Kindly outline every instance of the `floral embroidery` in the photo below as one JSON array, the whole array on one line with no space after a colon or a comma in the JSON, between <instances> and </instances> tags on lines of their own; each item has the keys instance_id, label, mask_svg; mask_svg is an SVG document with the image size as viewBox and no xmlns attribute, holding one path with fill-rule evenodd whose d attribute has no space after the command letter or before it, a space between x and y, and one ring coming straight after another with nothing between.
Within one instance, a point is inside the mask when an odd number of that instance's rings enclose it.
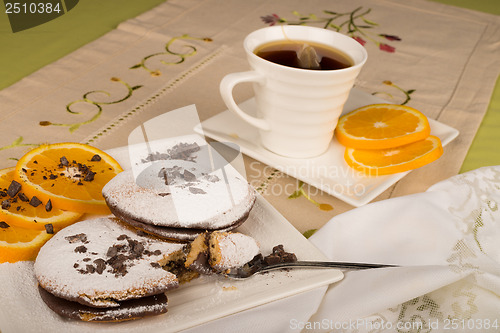
<instances>
[{"instance_id":1,"label":"floral embroidery","mask_svg":"<svg viewBox=\"0 0 500 333\"><path fill-rule=\"evenodd\" d=\"M311 24L320 25L325 29L332 29L338 32L344 31L349 36L353 38L364 46L368 40L374 43L382 51L390 53L394 53L396 48L386 43L385 41L397 42L402 40L398 36L387 34L373 34L368 31L378 26L378 24L368 19L367 15L371 12L371 8L365 9L358 7L351 12L339 13L327 10L323 10L324 16L317 16L316 14L302 15L296 11L292 12L296 19L294 20L289 20L276 14L265 15L261 17L262 21L271 26L278 24L297 25L306 25Z\"/></svg>"},{"instance_id":2,"label":"floral embroidery","mask_svg":"<svg viewBox=\"0 0 500 333\"><path fill-rule=\"evenodd\" d=\"M479 267L475 264L473 262L477 257L473 250L470 249L465 240L459 240L455 245L452 250L453 252L447 259L450 269L458 273L473 271L478 271Z\"/></svg>"},{"instance_id":3,"label":"floral embroidery","mask_svg":"<svg viewBox=\"0 0 500 333\"><path fill-rule=\"evenodd\" d=\"M382 83L393 88L397 89L398 91L403 93L405 97L405 100L401 103L398 104L403 105L404 105L411 101L411 94L415 92L415 89L404 90L404 89L395 84L392 81L386 80L382 82ZM387 96L392 99L395 97L391 94L386 92L375 92L371 94L374 95L378 95L382 94Z\"/></svg>"},{"instance_id":4,"label":"floral embroidery","mask_svg":"<svg viewBox=\"0 0 500 333\"><path fill-rule=\"evenodd\" d=\"M143 58L141 62L129 68L130 69L136 69L141 68L149 72L151 76L158 76L162 75L161 71L157 69L153 70L146 65L146 62L152 58L160 56L174 56L174 61L159 60L164 65L176 65L184 62L186 58L194 55L198 52L195 46L187 44L183 45L188 50L184 52L176 52L171 49L174 43L179 40L201 40L206 42L210 42L213 40L209 38L200 38L194 37L184 34L183 36L177 37L172 38L165 46L165 52L160 52L149 55Z\"/></svg>"},{"instance_id":5,"label":"floral embroidery","mask_svg":"<svg viewBox=\"0 0 500 333\"><path fill-rule=\"evenodd\" d=\"M142 112L148 106L158 101L161 97L175 89L181 82L195 73L208 63L212 61L226 48L222 46L220 49L206 58L204 60L183 73L170 82L165 86L140 104L136 105L133 109L129 110L107 126L96 133L92 134L81 142L88 144L94 144L98 140L106 135L110 134L113 129L119 126L120 123L123 122L137 114Z\"/></svg>"},{"instance_id":6,"label":"floral embroidery","mask_svg":"<svg viewBox=\"0 0 500 333\"><path fill-rule=\"evenodd\" d=\"M78 115L83 114L74 110L74 106L82 103L93 106L96 112L88 119L82 122L70 123L57 123L49 121L40 121L39 126L64 126L69 127L69 131L73 132L77 130L82 126L90 123L98 119L102 113L104 105L108 105L120 103L128 99L132 96L134 91L142 87L142 85L138 85L132 86L120 79L112 76L111 81L121 83L127 90L125 96L113 101L99 101L96 97L104 95L110 97L112 93L102 90L96 90L85 93L81 99L71 102L66 105L66 111L71 114ZM132 69L142 68L147 71L153 76L158 76L163 75L159 69L154 70L149 68L145 63L150 59L157 56L166 55L175 56L175 61L171 61L161 60L160 62L165 65L175 65L183 63L187 57L195 55L198 52L195 46L187 44L182 45L189 51L181 52L173 51L174 43L179 40L201 40L207 42L211 42L211 38L201 38L193 37L186 34L181 36L172 38L165 44L165 52L161 52L152 54L143 58L141 62L129 68Z\"/></svg>"},{"instance_id":7,"label":"floral embroidery","mask_svg":"<svg viewBox=\"0 0 500 333\"><path fill-rule=\"evenodd\" d=\"M24 139L22 136L21 136L16 139L9 145L2 147L0 147L0 151L14 148L19 147L36 147L40 145L41 144L29 144L23 143ZM11 160L17 160L17 158L8 158Z\"/></svg>"},{"instance_id":8,"label":"floral embroidery","mask_svg":"<svg viewBox=\"0 0 500 333\"><path fill-rule=\"evenodd\" d=\"M318 229L310 229L306 231L303 234L303 236L307 239L309 238L316 233Z\"/></svg>"},{"instance_id":9,"label":"floral embroidery","mask_svg":"<svg viewBox=\"0 0 500 333\"><path fill-rule=\"evenodd\" d=\"M397 322L414 323L419 323L409 326L415 329L407 329L397 328L396 331L402 333L407 333L432 332L428 320L434 318L439 319L443 319L444 315L443 312L439 311L440 305L428 295L424 295L410 300L400 305L400 309L398 315Z\"/></svg>"},{"instance_id":10,"label":"floral embroidery","mask_svg":"<svg viewBox=\"0 0 500 333\"><path fill-rule=\"evenodd\" d=\"M473 291L474 287L473 283L477 283L475 277L470 277L473 282L465 281L464 283L460 283L458 288L453 291L453 297L458 300L452 303L451 307L453 311L453 316L448 314L448 318L453 319L453 318L464 319L471 319L472 315L478 313L479 310L476 301L477 295Z\"/></svg>"},{"instance_id":11,"label":"floral embroidery","mask_svg":"<svg viewBox=\"0 0 500 333\"><path fill-rule=\"evenodd\" d=\"M294 199L303 196L309 201L318 207L320 210L327 211L333 210L333 208L330 204L320 203L314 200L307 194L303 188L305 182L299 181L298 185L298 189L287 198L290 199Z\"/></svg>"},{"instance_id":12,"label":"floral embroidery","mask_svg":"<svg viewBox=\"0 0 500 333\"><path fill-rule=\"evenodd\" d=\"M81 122L75 123L66 124L60 123L53 123L49 121L41 121L39 126L65 126L69 127L69 131L72 132L76 130L81 126L93 122L99 118L103 110L102 105L116 104L124 101L131 97L134 91L142 87L141 85L131 86L127 83L120 79L112 76L111 81L120 83L126 87L127 91L126 95L119 99L112 101L104 102L106 101L98 101L91 99L91 95L98 94L103 94L107 96L112 96L109 92L101 90L97 90L88 92L84 94L82 99L74 101L66 105L66 111L72 114L78 115L82 113L71 110L75 104L84 103L94 106L96 109L96 113L92 117L87 120Z\"/></svg>"}]
</instances>

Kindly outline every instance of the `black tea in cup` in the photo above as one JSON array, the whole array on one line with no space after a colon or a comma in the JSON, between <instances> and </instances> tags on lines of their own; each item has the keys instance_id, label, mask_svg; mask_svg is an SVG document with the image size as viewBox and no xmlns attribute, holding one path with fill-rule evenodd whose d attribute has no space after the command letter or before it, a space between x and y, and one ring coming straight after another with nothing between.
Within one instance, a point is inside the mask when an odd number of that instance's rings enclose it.
<instances>
[{"instance_id":1,"label":"black tea in cup","mask_svg":"<svg viewBox=\"0 0 500 333\"><path fill-rule=\"evenodd\" d=\"M303 69L318 70L335 70L347 68L353 66L353 62L349 56L338 50L328 46L317 43L286 40L281 41L276 41L264 44L256 48L254 52L256 55L271 62L285 66Z\"/></svg>"}]
</instances>

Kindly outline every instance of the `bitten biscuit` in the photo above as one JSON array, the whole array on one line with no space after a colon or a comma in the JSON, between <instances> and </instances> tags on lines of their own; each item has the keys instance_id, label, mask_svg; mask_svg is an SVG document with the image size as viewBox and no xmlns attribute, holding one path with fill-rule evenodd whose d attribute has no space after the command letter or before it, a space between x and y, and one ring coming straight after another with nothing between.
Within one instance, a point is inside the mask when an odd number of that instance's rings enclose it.
<instances>
[{"instance_id":1,"label":"bitten biscuit","mask_svg":"<svg viewBox=\"0 0 500 333\"><path fill-rule=\"evenodd\" d=\"M199 235L189 246L189 250L186 257L185 265L192 270L197 271L203 274L223 273L229 269L242 267L260 254L260 249L256 240L249 236L236 232L217 232L209 232Z\"/></svg>"}]
</instances>

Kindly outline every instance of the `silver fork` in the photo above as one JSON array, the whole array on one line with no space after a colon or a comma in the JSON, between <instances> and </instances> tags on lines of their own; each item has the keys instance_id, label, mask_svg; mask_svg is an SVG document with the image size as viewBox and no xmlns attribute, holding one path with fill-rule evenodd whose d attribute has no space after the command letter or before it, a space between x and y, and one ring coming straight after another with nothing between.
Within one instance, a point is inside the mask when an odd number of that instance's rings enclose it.
<instances>
[{"instance_id":1,"label":"silver fork","mask_svg":"<svg viewBox=\"0 0 500 333\"><path fill-rule=\"evenodd\" d=\"M256 274L263 273L278 269L301 268L332 268L356 270L393 267L399 267L396 265L382 264L364 263L338 262L308 261L297 261L293 262L287 262L268 265L261 265L257 264L251 266L247 265L239 268L232 268L223 273L225 276L232 279L246 279Z\"/></svg>"}]
</instances>

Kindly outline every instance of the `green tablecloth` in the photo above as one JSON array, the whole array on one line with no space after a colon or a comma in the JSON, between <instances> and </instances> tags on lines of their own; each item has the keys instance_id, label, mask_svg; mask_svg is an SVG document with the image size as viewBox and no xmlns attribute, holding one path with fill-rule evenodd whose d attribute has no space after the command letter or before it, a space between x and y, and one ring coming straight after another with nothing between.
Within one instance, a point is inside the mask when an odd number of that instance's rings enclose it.
<instances>
[{"instance_id":1,"label":"green tablecloth","mask_svg":"<svg viewBox=\"0 0 500 333\"><path fill-rule=\"evenodd\" d=\"M163 2L164 0L87 0L79 2L75 8L66 14L54 20L36 27L12 34L7 16L3 10L0 14L0 45L2 45L0 55L0 89L3 89L40 68L54 61L112 30L122 21L136 16ZM500 127L500 82L497 82L487 113L464 162L461 171L467 171L483 166L500 164L500 149L496 146L500 139L500 132L496 129ZM490 13L500 16L500 3L496 0L433 0L442 3Z\"/></svg>"},{"instance_id":2,"label":"green tablecloth","mask_svg":"<svg viewBox=\"0 0 500 333\"><path fill-rule=\"evenodd\" d=\"M498 149L498 143L500 143L500 131L497 130L500 126L500 77L494 89L487 112L465 159L460 172L469 171L483 166L496 165L500 164L500 149ZM500 15L500 2L497 0L433 0L442 3L485 12L497 15Z\"/></svg>"}]
</instances>

